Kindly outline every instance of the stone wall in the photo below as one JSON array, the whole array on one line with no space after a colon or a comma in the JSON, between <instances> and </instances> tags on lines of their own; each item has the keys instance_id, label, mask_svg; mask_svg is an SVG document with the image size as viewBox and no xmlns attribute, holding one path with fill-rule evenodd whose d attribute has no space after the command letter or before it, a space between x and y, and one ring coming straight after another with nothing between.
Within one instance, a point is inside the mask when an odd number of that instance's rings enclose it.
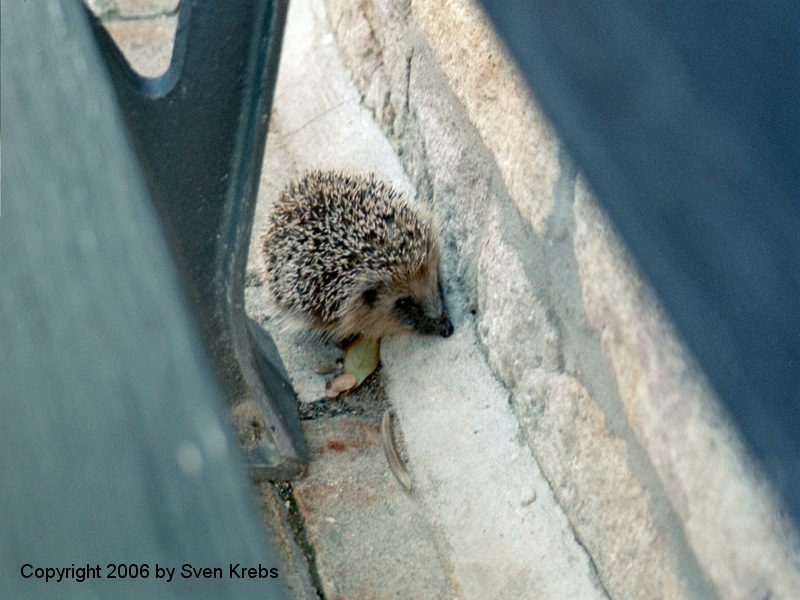
<instances>
[{"instance_id":1,"label":"stone wall","mask_svg":"<svg viewBox=\"0 0 800 600\"><path fill-rule=\"evenodd\" d=\"M579 540L591 556L604 586L612 598L800 598L800 544L767 482L742 447L736 433L574 166L570 161L480 12L470 0L325 0L337 42L364 100L401 158L423 201L438 215L445 229L447 290L455 318L476 311L480 338L493 373L508 389L524 434Z\"/></svg>"}]
</instances>

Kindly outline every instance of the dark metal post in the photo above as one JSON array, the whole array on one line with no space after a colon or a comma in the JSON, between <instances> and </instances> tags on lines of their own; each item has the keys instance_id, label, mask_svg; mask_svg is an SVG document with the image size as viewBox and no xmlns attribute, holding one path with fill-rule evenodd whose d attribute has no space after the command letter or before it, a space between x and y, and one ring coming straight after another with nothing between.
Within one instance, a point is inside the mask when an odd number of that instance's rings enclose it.
<instances>
[{"instance_id":1,"label":"dark metal post","mask_svg":"<svg viewBox=\"0 0 800 600\"><path fill-rule=\"evenodd\" d=\"M248 457L258 478L283 479L300 474L306 458L294 393L268 334L246 317L244 310L244 278L258 187L288 0L239 0L232 2L182 0L172 62L166 74L156 79L141 78L131 68L97 19L94 28L107 60L117 94L152 194L178 260L217 374L232 404L251 394L258 404L268 427L263 440Z\"/></svg>"}]
</instances>

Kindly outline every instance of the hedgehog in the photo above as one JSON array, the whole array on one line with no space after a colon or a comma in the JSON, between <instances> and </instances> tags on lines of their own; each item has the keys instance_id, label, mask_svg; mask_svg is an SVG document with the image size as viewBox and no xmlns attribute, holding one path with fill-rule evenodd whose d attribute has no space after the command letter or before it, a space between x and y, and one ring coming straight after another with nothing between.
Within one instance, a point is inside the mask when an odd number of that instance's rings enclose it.
<instances>
[{"instance_id":1,"label":"hedgehog","mask_svg":"<svg viewBox=\"0 0 800 600\"><path fill-rule=\"evenodd\" d=\"M408 203L404 197L373 174L366 176L330 171L314 170L290 183L273 206L264 233L262 246L265 258L267 292L285 327L310 331L343 346L360 336L376 339L395 334L412 332L449 337L454 330L446 309L441 286L440 253L436 228L428 215Z\"/></svg>"}]
</instances>

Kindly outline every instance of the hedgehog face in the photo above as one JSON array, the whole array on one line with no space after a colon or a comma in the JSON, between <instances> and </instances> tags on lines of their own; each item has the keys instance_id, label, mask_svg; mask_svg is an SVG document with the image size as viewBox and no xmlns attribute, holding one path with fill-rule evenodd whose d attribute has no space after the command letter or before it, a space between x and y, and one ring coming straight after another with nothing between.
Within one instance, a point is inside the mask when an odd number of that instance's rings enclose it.
<instances>
[{"instance_id":1,"label":"hedgehog face","mask_svg":"<svg viewBox=\"0 0 800 600\"><path fill-rule=\"evenodd\" d=\"M409 330L425 335L439 335L446 338L453 334L453 326L446 311L438 273L428 274L424 268L402 286L396 288L396 292L391 296L392 306L391 310L393 318Z\"/></svg>"},{"instance_id":2,"label":"hedgehog face","mask_svg":"<svg viewBox=\"0 0 800 600\"><path fill-rule=\"evenodd\" d=\"M403 277L397 277L388 282L372 282L363 286L358 294L354 295L344 312L347 316L347 320L341 324L348 333L356 332L376 339L388 335L413 332L425 335L438 335L448 338L453 332L453 327L445 307L438 272L430 273L424 265L414 273Z\"/></svg>"},{"instance_id":3,"label":"hedgehog face","mask_svg":"<svg viewBox=\"0 0 800 600\"><path fill-rule=\"evenodd\" d=\"M424 335L439 335L446 338L450 336L453 332L453 326L447 314L444 310L438 313L430 314L430 311L426 311L425 307L418 302L411 296L405 296L394 302L394 311L396 319L405 325L410 329Z\"/></svg>"}]
</instances>

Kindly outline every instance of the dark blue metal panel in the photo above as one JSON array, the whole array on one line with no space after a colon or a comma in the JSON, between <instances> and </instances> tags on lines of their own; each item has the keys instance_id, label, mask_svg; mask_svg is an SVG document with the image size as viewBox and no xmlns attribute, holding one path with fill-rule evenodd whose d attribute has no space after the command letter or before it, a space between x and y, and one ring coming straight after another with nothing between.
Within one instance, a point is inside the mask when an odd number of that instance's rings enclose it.
<instances>
[{"instance_id":1,"label":"dark blue metal panel","mask_svg":"<svg viewBox=\"0 0 800 600\"><path fill-rule=\"evenodd\" d=\"M97 598L287 598L279 555L266 543L241 455L225 419L221 394L151 200L84 11L79 1L2 2L2 213L0 225L0 598L92 597ZM66 582L37 579L36 569L82 567L98 567L90 572L66 571ZM218 580L181 577L183 564L221 569ZM276 568L278 577L238 578L238 566ZM157 566L175 569L172 582L157 578ZM119 571L113 580L111 563L148 568Z\"/></svg>"}]
</instances>

